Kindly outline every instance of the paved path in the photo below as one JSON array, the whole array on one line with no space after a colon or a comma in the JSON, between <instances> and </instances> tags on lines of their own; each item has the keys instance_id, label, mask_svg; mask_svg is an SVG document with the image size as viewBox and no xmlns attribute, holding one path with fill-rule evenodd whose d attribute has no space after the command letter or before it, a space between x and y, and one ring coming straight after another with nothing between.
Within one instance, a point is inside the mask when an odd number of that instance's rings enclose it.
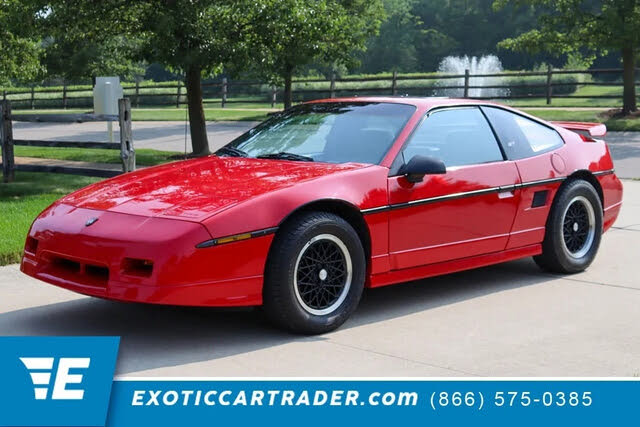
<instances>
[{"instance_id":1,"label":"paved path","mask_svg":"<svg viewBox=\"0 0 640 427\"><path fill-rule=\"evenodd\" d=\"M622 178L640 178L640 132L609 132L605 137L614 160L617 175Z\"/></svg>"},{"instance_id":2,"label":"paved path","mask_svg":"<svg viewBox=\"0 0 640 427\"><path fill-rule=\"evenodd\" d=\"M26 139L82 141L108 141L107 127L106 123L97 122L74 124L37 123L15 122L14 127L14 139ZM187 150L190 151L190 135L188 126L181 122L133 121L132 125L134 144L135 148L152 148L160 150L185 152L185 130L187 141ZM229 122L207 122L207 128L211 150L214 150L222 146L257 124L257 122L227 121ZM114 124L114 141L119 141L119 132L117 124Z\"/></svg>"},{"instance_id":3,"label":"paved path","mask_svg":"<svg viewBox=\"0 0 640 427\"><path fill-rule=\"evenodd\" d=\"M86 141L107 141L106 123L58 124L26 123L15 123L14 128L14 138L19 139L44 139ZM185 123L173 122L133 122L134 144L136 148L152 148L161 150L185 152ZM606 138L615 161L616 170L619 176L625 178L640 178L640 132L609 132ZM256 125L256 122L208 122L207 127L210 145L212 151L222 146L252 127ZM190 150L190 141L187 128L187 150ZM119 139L116 125L115 140Z\"/></svg>"},{"instance_id":4,"label":"paved path","mask_svg":"<svg viewBox=\"0 0 640 427\"><path fill-rule=\"evenodd\" d=\"M625 181L625 203L616 227L604 236L598 257L586 272L568 277L541 273L530 259L365 292L364 299L352 319L336 332L314 337L295 336L270 328L257 310L231 310L150 306L110 302L81 296L31 279L21 274L16 266L0 267L0 335L117 335L122 337L117 374L132 376L489 376L640 376L640 276L637 270L640 241L640 181Z\"/></svg>"}]
</instances>

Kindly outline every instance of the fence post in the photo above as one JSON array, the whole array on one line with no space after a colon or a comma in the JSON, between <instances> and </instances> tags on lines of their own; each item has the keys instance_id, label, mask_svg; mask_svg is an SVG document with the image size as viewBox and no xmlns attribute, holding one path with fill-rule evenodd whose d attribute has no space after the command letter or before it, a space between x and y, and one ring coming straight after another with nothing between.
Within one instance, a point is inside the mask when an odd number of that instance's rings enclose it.
<instances>
[{"instance_id":1,"label":"fence post","mask_svg":"<svg viewBox=\"0 0 640 427\"><path fill-rule=\"evenodd\" d=\"M67 109L67 86L65 82L63 85L63 96L62 101L63 105L63 109Z\"/></svg>"},{"instance_id":2,"label":"fence post","mask_svg":"<svg viewBox=\"0 0 640 427\"><path fill-rule=\"evenodd\" d=\"M131 103L129 98L123 98L118 100L119 114L120 140L121 145L120 154L123 166L123 172L130 172L136 170L135 150L134 150L132 133L131 114Z\"/></svg>"},{"instance_id":3,"label":"fence post","mask_svg":"<svg viewBox=\"0 0 640 427\"><path fill-rule=\"evenodd\" d=\"M464 85L463 98L468 98L469 96L469 88L470 74L469 69L465 69L464 81Z\"/></svg>"},{"instance_id":4,"label":"fence post","mask_svg":"<svg viewBox=\"0 0 640 427\"><path fill-rule=\"evenodd\" d=\"M4 90L3 91L3 101L7 101L7 93L6 89Z\"/></svg>"},{"instance_id":5,"label":"fence post","mask_svg":"<svg viewBox=\"0 0 640 427\"><path fill-rule=\"evenodd\" d=\"M140 81L136 80L135 93L135 102L136 108L139 108L139 91L140 85L139 87L139 82Z\"/></svg>"},{"instance_id":6,"label":"fence post","mask_svg":"<svg viewBox=\"0 0 640 427\"><path fill-rule=\"evenodd\" d=\"M396 96L397 94L397 71L394 70L393 72L392 81L392 96Z\"/></svg>"},{"instance_id":7,"label":"fence post","mask_svg":"<svg viewBox=\"0 0 640 427\"><path fill-rule=\"evenodd\" d=\"M31 96L30 107L33 111L34 107L35 89L35 85L32 85L31 90Z\"/></svg>"},{"instance_id":8,"label":"fence post","mask_svg":"<svg viewBox=\"0 0 640 427\"><path fill-rule=\"evenodd\" d=\"M180 82L178 82L176 98L176 108L180 108L180 102L182 83Z\"/></svg>"},{"instance_id":9,"label":"fence post","mask_svg":"<svg viewBox=\"0 0 640 427\"><path fill-rule=\"evenodd\" d=\"M277 89L275 85L272 85L271 88L271 108L275 108L275 106L277 102Z\"/></svg>"},{"instance_id":10,"label":"fence post","mask_svg":"<svg viewBox=\"0 0 640 427\"><path fill-rule=\"evenodd\" d=\"M228 81L226 77L225 76L222 80L222 92L221 107L224 108L227 101L228 87Z\"/></svg>"},{"instance_id":11,"label":"fence post","mask_svg":"<svg viewBox=\"0 0 640 427\"><path fill-rule=\"evenodd\" d=\"M11 110L11 106L9 101L3 100L0 104L0 141L2 156L3 181L6 183L13 181L15 176L14 165L15 163L13 145L12 125Z\"/></svg>"},{"instance_id":12,"label":"fence post","mask_svg":"<svg viewBox=\"0 0 640 427\"><path fill-rule=\"evenodd\" d=\"M551 65L548 65L547 68L546 90L546 105L550 105L552 101L552 73L553 73Z\"/></svg>"},{"instance_id":13,"label":"fence post","mask_svg":"<svg viewBox=\"0 0 640 427\"><path fill-rule=\"evenodd\" d=\"M330 83L330 98L335 98L335 87L336 73L334 72L332 72Z\"/></svg>"}]
</instances>

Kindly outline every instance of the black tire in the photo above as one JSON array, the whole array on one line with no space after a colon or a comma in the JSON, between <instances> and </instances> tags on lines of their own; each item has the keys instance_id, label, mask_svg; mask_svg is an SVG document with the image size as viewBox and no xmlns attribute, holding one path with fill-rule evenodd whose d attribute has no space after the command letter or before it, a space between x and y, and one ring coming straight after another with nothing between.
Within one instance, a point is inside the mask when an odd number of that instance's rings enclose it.
<instances>
[{"instance_id":1,"label":"black tire","mask_svg":"<svg viewBox=\"0 0 640 427\"><path fill-rule=\"evenodd\" d=\"M309 334L319 334L331 331L342 325L356 308L360 300L364 286L366 267L365 252L358 235L348 222L336 215L324 212L309 212L296 217L285 224L275 236L267 261L263 291L263 303L265 314L275 325L296 333ZM350 258L351 274L347 272Z\"/></svg>"},{"instance_id":2,"label":"black tire","mask_svg":"<svg viewBox=\"0 0 640 427\"><path fill-rule=\"evenodd\" d=\"M602 232L603 211L601 202L597 192L591 184L583 180L571 180L564 184L560 189L554 200L547 222L545 236L542 246L542 254L534 257L536 264L544 270L556 273L571 274L583 271L591 264L595 257L600 244Z\"/></svg>"}]
</instances>

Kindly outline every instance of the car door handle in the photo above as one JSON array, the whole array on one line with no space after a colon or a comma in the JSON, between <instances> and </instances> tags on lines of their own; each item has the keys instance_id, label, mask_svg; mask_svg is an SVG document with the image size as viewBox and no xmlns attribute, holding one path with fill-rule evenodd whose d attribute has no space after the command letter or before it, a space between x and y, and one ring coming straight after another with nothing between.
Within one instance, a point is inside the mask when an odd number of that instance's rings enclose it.
<instances>
[{"instance_id":1,"label":"car door handle","mask_svg":"<svg viewBox=\"0 0 640 427\"><path fill-rule=\"evenodd\" d=\"M498 189L498 197L501 199L507 198L514 197L514 195L515 185L508 185L506 186L500 186Z\"/></svg>"}]
</instances>

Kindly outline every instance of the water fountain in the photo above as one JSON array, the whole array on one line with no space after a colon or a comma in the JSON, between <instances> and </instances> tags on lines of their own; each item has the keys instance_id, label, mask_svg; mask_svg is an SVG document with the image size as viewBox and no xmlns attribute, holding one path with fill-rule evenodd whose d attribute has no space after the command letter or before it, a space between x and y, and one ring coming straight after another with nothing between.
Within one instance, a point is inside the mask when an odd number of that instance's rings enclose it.
<instances>
[{"instance_id":1,"label":"water fountain","mask_svg":"<svg viewBox=\"0 0 640 427\"><path fill-rule=\"evenodd\" d=\"M444 74L465 75L465 70L469 69L470 75L485 74L492 74L499 73L503 71L501 62L496 55L486 55L479 58L475 56L470 57L466 55L462 57L450 56L444 58L439 65L438 72ZM435 89L436 96L461 97L464 95L464 77L457 79L445 79L437 81L436 86L461 86L461 89ZM469 89L469 97L501 97L508 96L509 89L485 88ZM469 80L469 86L491 86L503 84L504 77L471 77Z\"/></svg>"}]
</instances>

